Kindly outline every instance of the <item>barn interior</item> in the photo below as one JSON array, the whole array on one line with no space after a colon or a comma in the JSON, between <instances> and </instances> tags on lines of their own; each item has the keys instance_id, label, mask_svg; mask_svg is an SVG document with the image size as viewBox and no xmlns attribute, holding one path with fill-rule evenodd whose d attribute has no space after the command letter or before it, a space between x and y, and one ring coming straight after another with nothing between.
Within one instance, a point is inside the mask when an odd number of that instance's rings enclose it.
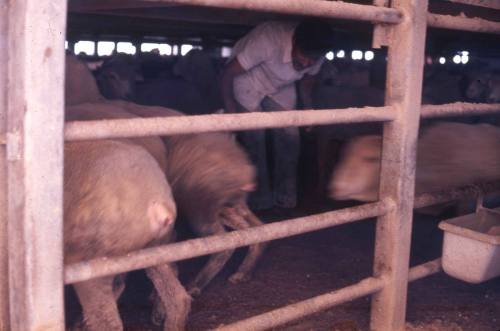
<instances>
[{"instance_id":1,"label":"barn interior","mask_svg":"<svg viewBox=\"0 0 500 331\"><path fill-rule=\"evenodd\" d=\"M369 220L271 242L251 281L240 284L230 284L227 279L241 261L245 249L239 249L225 268L200 296L194 299L187 330L207 330L351 284L372 274L375 221ZM100 63L118 52L118 43L135 46L137 51L135 57L148 57L148 52L156 48L164 65L169 66L187 54L190 49L200 49L221 67L235 42L259 23L270 20L301 20L302 16L244 10L185 5L161 1L105 0L68 0L67 48L92 65ZM407 330L453 331L483 330L497 331L500 327L500 282L498 278L479 284L472 285L440 273L408 285ZM347 129L333 126L301 133L302 143L299 177L299 200L297 208L290 210L266 210L257 214L266 223L357 205L356 201L334 202L326 197L326 184L345 141L333 132L363 133L372 129L354 125ZM428 28L426 40L426 65L424 71L424 94L426 82L434 90L433 81L438 73L466 76L470 72L497 64L500 71L500 37L495 34ZM359 72L366 72L366 85L382 90L385 86L386 48L372 48L373 25L365 22L334 19L327 19L337 34L328 62L339 68L347 64ZM369 330L370 298L362 298L288 324L275 330L333 330L344 331ZM161 330L149 319L151 308L148 297L151 287L142 272L134 272L119 303L126 330ZM442 256L442 232L437 226L440 221L455 215L455 210L448 210L437 216L426 216L415 213L413 228L411 266ZM500 22L500 6L496 1L486 2L489 6L471 5L472 1L429 0L429 12L444 15L462 15ZM436 79L443 88L422 103L436 104L467 100L462 80L456 84L459 92L447 93L447 85ZM181 282L186 283L206 261L205 257L179 262ZM79 323L80 309L74 294L67 288L67 324ZM379 105L361 98L332 105L318 102L317 108L339 108ZM355 95L365 87L352 82L341 89ZM189 239L194 235L180 222L178 230L181 239ZM92 42L94 50L88 51L77 48L80 41ZM347 2L370 5L374 2L370 0L353 0ZM361 51L361 59L353 59L354 51ZM142 44L150 44L148 51L140 51ZM498 117L486 121L499 125ZM101 55L98 48L99 42L104 42ZM168 45L164 52L159 45ZM369 50L373 59L367 60Z\"/></svg>"},{"instance_id":2,"label":"barn interior","mask_svg":"<svg viewBox=\"0 0 500 331\"><path fill-rule=\"evenodd\" d=\"M141 2L129 0L117 1L69 0L67 40L73 42L80 40L162 40L174 44L187 43L197 45L230 46L258 23L270 20L298 20L302 16L243 10L185 5L166 2L154 1ZM482 55L498 56L498 43L495 35L452 31L432 28L428 31L427 52L434 54L443 54L455 52L465 46ZM345 39L338 43L345 48L371 48L373 26L369 23L335 19L330 19L332 26L338 31L343 33ZM428 12L445 15L464 15L471 18L478 17L492 21L499 21L498 10L464 3L439 0L430 0ZM354 0L348 2L368 5L374 3L369 0Z\"/></svg>"}]
</instances>

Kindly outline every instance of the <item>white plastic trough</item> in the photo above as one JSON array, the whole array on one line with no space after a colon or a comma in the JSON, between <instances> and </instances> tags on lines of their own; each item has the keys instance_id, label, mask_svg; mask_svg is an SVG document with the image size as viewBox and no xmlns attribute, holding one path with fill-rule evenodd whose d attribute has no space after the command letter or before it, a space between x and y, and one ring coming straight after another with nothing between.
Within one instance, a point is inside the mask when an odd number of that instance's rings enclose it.
<instances>
[{"instance_id":1,"label":"white plastic trough","mask_svg":"<svg viewBox=\"0 0 500 331\"><path fill-rule=\"evenodd\" d=\"M475 213L450 219L440 222L439 226L444 232L444 237L442 263L443 269L448 275L470 283L479 283L500 275L500 208L492 209L481 207Z\"/></svg>"}]
</instances>

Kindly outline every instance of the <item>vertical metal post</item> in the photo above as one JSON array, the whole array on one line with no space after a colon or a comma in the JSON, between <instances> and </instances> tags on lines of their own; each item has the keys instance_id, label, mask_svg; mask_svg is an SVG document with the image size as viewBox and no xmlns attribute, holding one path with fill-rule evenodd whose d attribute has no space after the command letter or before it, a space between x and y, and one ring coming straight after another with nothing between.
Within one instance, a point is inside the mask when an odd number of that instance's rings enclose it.
<instances>
[{"instance_id":1,"label":"vertical metal post","mask_svg":"<svg viewBox=\"0 0 500 331\"><path fill-rule=\"evenodd\" d=\"M63 117L64 43L67 0L17 0L8 2L8 86L7 109L8 212L10 308L10 329L15 331L40 330L64 330L63 280L62 217Z\"/></svg>"},{"instance_id":2,"label":"vertical metal post","mask_svg":"<svg viewBox=\"0 0 500 331\"><path fill-rule=\"evenodd\" d=\"M370 328L374 331L401 331L405 329L405 321L408 275L414 191L415 161L421 97L426 27L427 0L393 0L392 7L401 10L404 14L403 22L392 27L391 36L388 53L388 62L386 90L386 103L397 107L398 114L397 119L384 125L384 134L380 191L380 199L393 199L397 206L395 210L378 219L376 234L374 275L385 279L387 284L383 290L373 296Z\"/></svg>"},{"instance_id":3,"label":"vertical metal post","mask_svg":"<svg viewBox=\"0 0 500 331\"><path fill-rule=\"evenodd\" d=\"M7 176L6 149L4 144L0 143L0 276L0 330L9 330L9 311L8 270L7 211ZM7 96L7 37L8 39L7 26L8 15L7 8L7 0L0 0L0 135L4 135L6 128Z\"/></svg>"},{"instance_id":4,"label":"vertical metal post","mask_svg":"<svg viewBox=\"0 0 500 331\"><path fill-rule=\"evenodd\" d=\"M382 46L388 46L389 30L387 24L380 23L374 25L373 29L372 44L372 48L378 49ZM389 7L391 1L387 0L373 0L373 5L381 7Z\"/></svg>"}]
</instances>

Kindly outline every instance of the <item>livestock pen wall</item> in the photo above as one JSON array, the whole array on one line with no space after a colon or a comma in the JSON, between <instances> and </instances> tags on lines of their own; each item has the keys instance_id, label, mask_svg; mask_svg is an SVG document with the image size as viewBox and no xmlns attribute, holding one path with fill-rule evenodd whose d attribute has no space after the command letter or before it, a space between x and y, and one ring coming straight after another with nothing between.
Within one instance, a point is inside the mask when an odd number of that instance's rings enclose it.
<instances>
[{"instance_id":1,"label":"livestock pen wall","mask_svg":"<svg viewBox=\"0 0 500 331\"><path fill-rule=\"evenodd\" d=\"M374 275L354 285L226 326L222 329L260 330L266 329L355 298L372 294L371 330L400 330L404 329L407 282L440 271L440 261L432 261L408 270L413 203L415 152L419 118L457 114L499 112L500 105L457 104L420 107L426 26L485 32L500 33L500 23L427 13L427 0L393 0L391 8L358 5L342 2L294 0L165 0L161 2L243 9L369 21L382 25L390 38L379 42L389 47L385 106L358 109L282 112L278 113L206 115L178 118L114 120L67 124L63 130L63 96L64 40L66 20L66 1L25 0L13 2L0 1L0 95L1 185L0 204L7 196L8 218L3 208L0 235L0 272L10 275L1 279L0 330L64 330L63 285L97 277L136 269L307 232L378 215ZM384 150L381 183L380 201L372 204L285 221L250 229L143 250L122 258L93 260L63 267L62 254L62 140L82 140L92 138L125 137L196 132L241 130L261 128L359 122L364 121L384 121ZM480 190L467 188L445 194L418 198L416 205L421 206L466 195L478 195ZM497 183L486 190L500 189Z\"/></svg>"}]
</instances>

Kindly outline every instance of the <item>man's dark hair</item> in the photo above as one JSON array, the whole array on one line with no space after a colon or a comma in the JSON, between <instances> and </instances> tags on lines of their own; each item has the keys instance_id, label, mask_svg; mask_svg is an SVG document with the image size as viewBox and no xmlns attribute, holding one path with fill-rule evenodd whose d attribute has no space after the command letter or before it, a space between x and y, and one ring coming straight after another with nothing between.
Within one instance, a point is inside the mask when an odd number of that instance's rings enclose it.
<instances>
[{"instance_id":1,"label":"man's dark hair","mask_svg":"<svg viewBox=\"0 0 500 331\"><path fill-rule=\"evenodd\" d=\"M313 18L302 20L296 27L294 34L294 46L298 48L306 55L314 58L322 56L326 54L328 50L332 48L333 44L333 30L330 25L321 19Z\"/></svg>"}]
</instances>

